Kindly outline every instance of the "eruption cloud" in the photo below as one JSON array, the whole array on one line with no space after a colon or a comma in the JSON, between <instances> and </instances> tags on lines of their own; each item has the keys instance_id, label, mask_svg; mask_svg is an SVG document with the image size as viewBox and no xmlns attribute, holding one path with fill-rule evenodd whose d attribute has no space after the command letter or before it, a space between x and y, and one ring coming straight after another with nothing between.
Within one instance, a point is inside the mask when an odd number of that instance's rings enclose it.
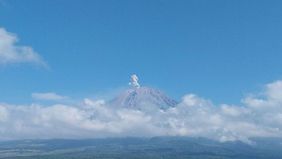
<instances>
[{"instance_id":1,"label":"eruption cloud","mask_svg":"<svg viewBox=\"0 0 282 159\"><path fill-rule=\"evenodd\" d=\"M138 79L139 80L137 75L136 74L132 74L134 75L131 75L131 78L129 84L131 86L134 88L140 88L140 84L138 83Z\"/></svg>"}]
</instances>

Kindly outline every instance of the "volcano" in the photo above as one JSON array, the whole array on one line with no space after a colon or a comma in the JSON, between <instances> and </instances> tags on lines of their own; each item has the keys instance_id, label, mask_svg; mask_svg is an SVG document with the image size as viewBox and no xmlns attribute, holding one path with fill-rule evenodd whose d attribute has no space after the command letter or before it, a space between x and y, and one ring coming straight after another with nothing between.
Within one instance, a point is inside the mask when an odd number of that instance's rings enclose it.
<instances>
[{"instance_id":1,"label":"volcano","mask_svg":"<svg viewBox=\"0 0 282 159\"><path fill-rule=\"evenodd\" d=\"M136 109L146 109L151 108L166 109L174 106L178 103L175 100L169 97L162 92L160 90L148 87L137 87L139 88L134 88L128 89L124 91L111 101L110 100L110 105L114 106L115 107L120 107Z\"/></svg>"}]
</instances>

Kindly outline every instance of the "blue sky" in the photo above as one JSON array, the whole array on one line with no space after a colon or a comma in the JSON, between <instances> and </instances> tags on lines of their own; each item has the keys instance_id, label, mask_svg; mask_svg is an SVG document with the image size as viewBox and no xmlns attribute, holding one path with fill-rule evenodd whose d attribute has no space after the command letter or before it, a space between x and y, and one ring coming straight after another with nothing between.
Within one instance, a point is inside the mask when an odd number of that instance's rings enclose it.
<instances>
[{"instance_id":1,"label":"blue sky","mask_svg":"<svg viewBox=\"0 0 282 159\"><path fill-rule=\"evenodd\" d=\"M252 91L261 89L262 85L281 78L282 72L282 42L282 1L211 1L207 0L183 1L150 0L142 1L119 1L113 0L101 1L83 0L69 1L1 0L0 7L0 27L4 28L9 32L17 35L19 40L17 44L32 47L48 65L49 69L33 63L9 63L0 65L0 101L12 103L31 103L31 94L35 92L56 92L63 95L77 98L106 93L119 88L127 86L130 74L135 73L139 76L141 85L146 85L159 88L179 100L185 93L195 93L218 103L238 103L243 96Z\"/></svg>"}]
</instances>

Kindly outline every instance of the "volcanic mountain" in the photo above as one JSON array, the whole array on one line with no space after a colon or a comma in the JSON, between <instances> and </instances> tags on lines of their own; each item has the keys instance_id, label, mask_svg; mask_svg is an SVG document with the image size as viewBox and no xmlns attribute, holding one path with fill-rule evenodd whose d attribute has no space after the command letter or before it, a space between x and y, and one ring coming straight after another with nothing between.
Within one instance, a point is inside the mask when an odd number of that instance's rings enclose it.
<instances>
[{"instance_id":1,"label":"volcanic mountain","mask_svg":"<svg viewBox=\"0 0 282 159\"><path fill-rule=\"evenodd\" d=\"M120 107L138 109L144 110L148 109L152 109L156 108L161 109L166 109L174 106L178 103L177 102L169 97L159 90L157 89L146 87L134 87L136 88L131 88L124 91L111 101L110 100L110 105L114 106L115 107Z\"/></svg>"}]
</instances>

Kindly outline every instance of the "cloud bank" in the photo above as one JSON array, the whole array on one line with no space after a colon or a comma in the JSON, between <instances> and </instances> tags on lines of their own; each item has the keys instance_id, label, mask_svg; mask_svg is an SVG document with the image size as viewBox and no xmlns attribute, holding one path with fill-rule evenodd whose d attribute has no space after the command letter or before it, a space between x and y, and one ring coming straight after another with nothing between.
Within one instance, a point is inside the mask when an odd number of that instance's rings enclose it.
<instances>
[{"instance_id":1,"label":"cloud bank","mask_svg":"<svg viewBox=\"0 0 282 159\"><path fill-rule=\"evenodd\" d=\"M7 31L3 28L0 28L0 65L6 64L19 63L31 63L39 65L46 67L47 66L45 62L42 59L39 54L34 51L32 47L28 46L20 46L15 44L18 42L18 37L14 34Z\"/></svg>"},{"instance_id":2,"label":"cloud bank","mask_svg":"<svg viewBox=\"0 0 282 159\"><path fill-rule=\"evenodd\" d=\"M143 112L139 110L113 107L108 106L104 100L95 100L85 99L81 104L75 105L54 104L49 106L45 105L20 105L0 104L0 139L15 139L38 138L86 138L109 137L117 137L134 136L138 137L167 136L180 136L205 137L218 140L222 142L240 140L246 142L251 142L250 137L282 137L282 81L277 81L266 85L264 90L258 95L251 95L244 98L241 105L228 105L230 104L215 105L210 101L202 98L194 94L188 94L183 97L181 102L176 106L165 110L149 111Z\"/></svg>"}]
</instances>

